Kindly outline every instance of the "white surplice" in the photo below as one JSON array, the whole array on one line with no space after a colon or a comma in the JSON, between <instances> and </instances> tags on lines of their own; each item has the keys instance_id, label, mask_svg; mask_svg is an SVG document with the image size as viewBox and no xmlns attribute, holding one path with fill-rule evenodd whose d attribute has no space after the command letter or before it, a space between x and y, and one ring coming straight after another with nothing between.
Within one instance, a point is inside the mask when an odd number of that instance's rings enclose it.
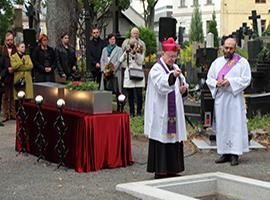
<instances>
[{"instance_id":1,"label":"white surplice","mask_svg":"<svg viewBox=\"0 0 270 200\"><path fill-rule=\"evenodd\" d=\"M214 109L214 114L215 122L213 125L216 132L217 152L220 154L230 154L241 155L245 152L249 152L248 143L248 134L246 114L246 109L245 102L243 94L243 90L250 84L251 78L251 73L250 66L248 62L245 58L241 57L237 64L233 66L231 70L226 74L224 78L228 80L230 84L230 86L226 88L216 88L218 74L227 61L224 57L219 57L211 65L208 73L206 82L211 92L212 96L215 100Z\"/></svg>"},{"instance_id":2,"label":"white surplice","mask_svg":"<svg viewBox=\"0 0 270 200\"><path fill-rule=\"evenodd\" d=\"M148 81L146 95L145 103L144 126L144 133L148 138L165 143L174 143L180 141L186 140L186 127L185 123L184 110L182 96L179 89L180 81L177 77L175 84L170 86L168 82L169 76L174 71L167 69L170 72L167 74L160 64L156 63L151 69L148 76ZM171 137L167 134L168 112L168 95L171 91L175 90L176 102L176 137ZM181 82L188 86L183 75L180 76ZM161 61L165 67L167 67L164 62L161 57ZM176 64L173 68L179 68Z\"/></svg>"}]
</instances>

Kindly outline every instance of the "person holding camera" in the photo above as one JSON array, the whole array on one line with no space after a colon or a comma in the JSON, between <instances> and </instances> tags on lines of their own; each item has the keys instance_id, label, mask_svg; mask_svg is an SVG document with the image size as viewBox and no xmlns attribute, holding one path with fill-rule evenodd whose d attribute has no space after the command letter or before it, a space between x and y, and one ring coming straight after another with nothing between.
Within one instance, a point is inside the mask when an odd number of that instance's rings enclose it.
<instances>
[{"instance_id":1,"label":"person holding camera","mask_svg":"<svg viewBox=\"0 0 270 200\"><path fill-rule=\"evenodd\" d=\"M14 99L16 100L18 99L17 95L19 91L24 91L25 93L25 99L28 100L33 99L33 89L32 76L31 72L33 67L33 64L29 55L26 55L26 48L24 42L20 42L16 45L17 51L18 52L12 55L10 60L11 66L14 72Z\"/></svg>"},{"instance_id":2,"label":"person holding camera","mask_svg":"<svg viewBox=\"0 0 270 200\"><path fill-rule=\"evenodd\" d=\"M77 71L77 61L76 57L75 50L74 48L70 46L69 41L69 35L66 33L65 33L61 35L61 41L59 45L57 46L55 51L56 57L56 64L58 72L61 78L63 78L67 80L76 80L80 79L76 73Z\"/></svg>"},{"instance_id":3,"label":"person holding camera","mask_svg":"<svg viewBox=\"0 0 270 200\"><path fill-rule=\"evenodd\" d=\"M133 117L135 116L135 111L134 98L136 95L137 99L137 115L140 116L142 115L142 104L143 102L142 91L145 86L145 79L143 71L144 52L143 48L140 44L137 39L131 38L128 43L128 48L127 46L126 50L120 58L120 62L122 62L122 68L125 68L124 75L124 81L123 86L126 90L128 95L128 101L130 109L130 116ZM133 72L137 73L138 76L136 78L136 74L132 74Z\"/></svg>"},{"instance_id":4,"label":"person holding camera","mask_svg":"<svg viewBox=\"0 0 270 200\"><path fill-rule=\"evenodd\" d=\"M52 47L48 46L48 36L44 34L41 34L38 40L39 44L35 49L32 56L34 67L34 81L37 82L55 82L54 69L55 71L55 55L54 51Z\"/></svg>"}]
</instances>

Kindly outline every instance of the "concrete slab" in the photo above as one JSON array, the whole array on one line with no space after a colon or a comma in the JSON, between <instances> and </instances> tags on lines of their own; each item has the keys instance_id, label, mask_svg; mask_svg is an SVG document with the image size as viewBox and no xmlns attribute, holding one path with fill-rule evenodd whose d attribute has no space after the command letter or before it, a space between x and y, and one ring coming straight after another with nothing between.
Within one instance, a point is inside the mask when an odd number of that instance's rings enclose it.
<instances>
[{"instance_id":1,"label":"concrete slab","mask_svg":"<svg viewBox=\"0 0 270 200\"><path fill-rule=\"evenodd\" d=\"M192 139L192 143L199 149L202 150L206 150L217 149L217 147L215 143L210 143L208 139ZM250 143L249 148L252 149L265 149L267 148L257 142L253 140L251 140Z\"/></svg>"},{"instance_id":2,"label":"concrete slab","mask_svg":"<svg viewBox=\"0 0 270 200\"><path fill-rule=\"evenodd\" d=\"M156 180L145 181L121 184L116 185L116 190L128 193L129 194L141 199L162 200L178 200L188 200L209 199L204 197L213 196L222 196L226 199L249 200L269 200L270 192L270 183L253 179L233 175L219 172L210 173L194 175Z\"/></svg>"}]
</instances>

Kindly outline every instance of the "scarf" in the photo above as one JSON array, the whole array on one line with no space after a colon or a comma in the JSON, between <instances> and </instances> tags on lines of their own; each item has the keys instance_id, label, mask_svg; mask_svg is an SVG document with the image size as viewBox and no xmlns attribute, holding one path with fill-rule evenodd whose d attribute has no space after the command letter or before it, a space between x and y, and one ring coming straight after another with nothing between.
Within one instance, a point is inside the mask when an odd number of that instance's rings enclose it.
<instances>
[{"instance_id":1,"label":"scarf","mask_svg":"<svg viewBox=\"0 0 270 200\"><path fill-rule=\"evenodd\" d=\"M168 94L168 102L167 106L168 110L168 117L167 128L167 132L168 136L173 137L177 136L176 135L176 101L175 90ZM159 58L158 62L162 67L166 73L167 75L169 72L169 70L164 65Z\"/></svg>"},{"instance_id":2,"label":"scarf","mask_svg":"<svg viewBox=\"0 0 270 200\"><path fill-rule=\"evenodd\" d=\"M107 51L108 57L110 57L113 50L116 46L116 44L112 44L114 45L109 45L106 47Z\"/></svg>"}]
</instances>

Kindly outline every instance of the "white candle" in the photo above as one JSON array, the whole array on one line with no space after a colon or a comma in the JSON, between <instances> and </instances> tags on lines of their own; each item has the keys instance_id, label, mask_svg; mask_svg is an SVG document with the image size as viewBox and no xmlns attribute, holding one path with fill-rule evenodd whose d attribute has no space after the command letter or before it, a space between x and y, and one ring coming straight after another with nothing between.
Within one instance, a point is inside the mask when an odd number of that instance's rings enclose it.
<instances>
[{"instance_id":1,"label":"white candle","mask_svg":"<svg viewBox=\"0 0 270 200\"><path fill-rule=\"evenodd\" d=\"M20 99L25 97L25 92L23 91L19 91L17 95L19 97L17 98L21 98Z\"/></svg>"},{"instance_id":2,"label":"white candle","mask_svg":"<svg viewBox=\"0 0 270 200\"><path fill-rule=\"evenodd\" d=\"M62 107L65 106L65 101L62 99L58 99L57 101L57 105L58 107Z\"/></svg>"},{"instance_id":3,"label":"white candle","mask_svg":"<svg viewBox=\"0 0 270 200\"><path fill-rule=\"evenodd\" d=\"M41 102L42 104L43 99L44 98L40 95L37 95L35 98L36 103L40 104Z\"/></svg>"},{"instance_id":4,"label":"white candle","mask_svg":"<svg viewBox=\"0 0 270 200\"><path fill-rule=\"evenodd\" d=\"M120 102L124 102L126 97L125 95L121 94L118 96L118 101Z\"/></svg>"}]
</instances>

